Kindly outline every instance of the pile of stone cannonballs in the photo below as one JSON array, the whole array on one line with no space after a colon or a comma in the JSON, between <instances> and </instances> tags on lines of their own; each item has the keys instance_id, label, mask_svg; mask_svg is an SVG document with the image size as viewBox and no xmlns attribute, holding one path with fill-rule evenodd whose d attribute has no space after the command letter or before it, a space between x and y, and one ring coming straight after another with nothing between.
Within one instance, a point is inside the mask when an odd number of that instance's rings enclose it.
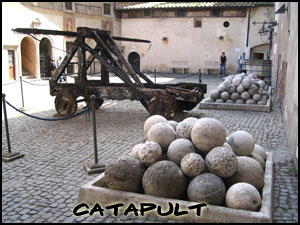
<instances>
[{"instance_id":1,"label":"pile of stone cannonballs","mask_svg":"<svg viewBox=\"0 0 300 225\"><path fill-rule=\"evenodd\" d=\"M231 208L258 211L261 205L261 190L264 185L264 173L266 154L263 148L256 144L250 133L241 130L234 132L227 137L226 129L217 119L209 118L199 118L189 117L180 122L167 120L159 115L153 115L144 122L144 131L147 139L145 143L135 145L129 155L122 156L107 165L104 176L107 187L111 189L141 193L161 197L186 200L213 205L224 206Z\"/></svg>"},{"instance_id":2,"label":"pile of stone cannonballs","mask_svg":"<svg viewBox=\"0 0 300 225\"><path fill-rule=\"evenodd\" d=\"M269 87L263 80L257 79L256 75L252 74L247 75L244 73L234 75L230 75L224 79L222 83L218 85L217 89L211 92L209 98L204 101L207 102L224 103L237 104L249 104L266 105L267 101L269 97Z\"/></svg>"}]
</instances>

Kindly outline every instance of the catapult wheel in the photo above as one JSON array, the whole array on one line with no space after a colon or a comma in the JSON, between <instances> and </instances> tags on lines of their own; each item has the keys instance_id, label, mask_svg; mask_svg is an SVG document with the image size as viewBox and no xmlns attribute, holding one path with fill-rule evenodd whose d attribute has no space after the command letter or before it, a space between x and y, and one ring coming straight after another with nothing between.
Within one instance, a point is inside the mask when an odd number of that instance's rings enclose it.
<instances>
[{"instance_id":1,"label":"catapult wheel","mask_svg":"<svg viewBox=\"0 0 300 225\"><path fill-rule=\"evenodd\" d=\"M76 97L70 92L61 92L56 96L55 101L55 106L57 113L61 116L68 116L73 115L76 111L77 110L77 106Z\"/></svg>"},{"instance_id":2,"label":"catapult wheel","mask_svg":"<svg viewBox=\"0 0 300 225\"><path fill-rule=\"evenodd\" d=\"M167 119L170 119L174 117L176 113L176 101L174 97L170 95L166 94L159 94L154 97L150 99L149 104L149 110L150 115L159 115L163 116Z\"/></svg>"}]
</instances>

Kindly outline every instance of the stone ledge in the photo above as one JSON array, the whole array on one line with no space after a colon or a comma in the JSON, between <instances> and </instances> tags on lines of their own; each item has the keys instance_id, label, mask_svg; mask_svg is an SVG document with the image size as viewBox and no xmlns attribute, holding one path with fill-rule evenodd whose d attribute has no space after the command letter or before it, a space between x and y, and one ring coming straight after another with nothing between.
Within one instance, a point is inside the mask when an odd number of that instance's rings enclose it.
<instances>
[{"instance_id":1,"label":"stone ledge","mask_svg":"<svg viewBox=\"0 0 300 225\"><path fill-rule=\"evenodd\" d=\"M180 216L175 216L172 214L169 216L160 217L154 210L145 213L145 217L149 215L162 218L169 219L176 221L193 223L206 222L228 223L232 222L237 223L245 222L250 223L272 223L273 191L273 160L272 153L267 152L267 156L264 181L264 185L262 193L262 205L260 211L256 212L245 210L241 210L218 206L210 205L201 208L201 216L197 216L195 211L190 211L187 207L199 204L199 203L187 201L165 198L156 197L148 195L121 191L105 188L104 173L98 176L80 188L78 199L78 204L83 202L91 205L98 203L103 207L118 203L123 203L125 210L132 202L138 208L140 203L153 203L162 207L162 211L165 212L168 210L168 203L170 202L174 204L178 203L181 211L185 210L190 213Z\"/></svg>"}]
</instances>

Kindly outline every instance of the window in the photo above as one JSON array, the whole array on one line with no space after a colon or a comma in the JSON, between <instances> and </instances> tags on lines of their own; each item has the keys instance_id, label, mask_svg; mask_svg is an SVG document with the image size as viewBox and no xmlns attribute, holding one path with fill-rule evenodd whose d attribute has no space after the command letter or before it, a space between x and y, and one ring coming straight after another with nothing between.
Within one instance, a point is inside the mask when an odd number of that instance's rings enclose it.
<instances>
[{"instance_id":1,"label":"window","mask_svg":"<svg viewBox=\"0 0 300 225\"><path fill-rule=\"evenodd\" d=\"M194 22L194 27L197 28L201 27L202 23L201 25L201 20L199 19L195 19Z\"/></svg>"},{"instance_id":2,"label":"window","mask_svg":"<svg viewBox=\"0 0 300 225\"><path fill-rule=\"evenodd\" d=\"M212 9L212 16L220 16L221 12L220 9Z\"/></svg>"},{"instance_id":3,"label":"window","mask_svg":"<svg viewBox=\"0 0 300 225\"><path fill-rule=\"evenodd\" d=\"M151 17L151 11L149 10L144 10L143 13L144 17Z\"/></svg>"},{"instance_id":4,"label":"window","mask_svg":"<svg viewBox=\"0 0 300 225\"><path fill-rule=\"evenodd\" d=\"M73 13L75 13L75 2L64 2L63 7L64 12Z\"/></svg>"},{"instance_id":5,"label":"window","mask_svg":"<svg viewBox=\"0 0 300 225\"><path fill-rule=\"evenodd\" d=\"M72 10L72 2L65 2L65 9L68 10Z\"/></svg>"},{"instance_id":6,"label":"window","mask_svg":"<svg viewBox=\"0 0 300 225\"><path fill-rule=\"evenodd\" d=\"M110 16L111 14L111 5L106 3L104 3L104 15L106 15Z\"/></svg>"},{"instance_id":7,"label":"window","mask_svg":"<svg viewBox=\"0 0 300 225\"><path fill-rule=\"evenodd\" d=\"M176 17L185 17L186 16L186 12L185 9L177 9L176 12Z\"/></svg>"}]
</instances>

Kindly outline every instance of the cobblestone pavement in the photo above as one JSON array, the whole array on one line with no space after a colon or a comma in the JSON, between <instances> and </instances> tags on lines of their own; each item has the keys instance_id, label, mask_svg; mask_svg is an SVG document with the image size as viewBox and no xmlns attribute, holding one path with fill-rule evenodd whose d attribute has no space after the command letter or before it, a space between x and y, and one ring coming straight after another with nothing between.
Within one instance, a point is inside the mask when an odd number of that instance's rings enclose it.
<instances>
[{"instance_id":1,"label":"cobblestone pavement","mask_svg":"<svg viewBox=\"0 0 300 225\"><path fill-rule=\"evenodd\" d=\"M77 222L124 222L128 223L155 222L173 222L175 221L147 217L139 218L121 215L117 217L110 215L106 215L102 217L92 216L75 217L72 212L77 200L80 187L95 178L98 174L88 175L83 168L85 164L94 161L92 123L86 114L67 120L53 122L37 120L21 115L8 107L10 137L12 152L19 152L26 155L22 158L8 163L2 163L2 223ZM298 177L290 157L281 115L277 103L271 113L222 110L201 110L197 107L185 116L206 114L204 115L220 120L226 127L228 136L233 132L240 129L244 130L252 134L257 143L273 153L274 159L274 197L273 218L274 222L298 222ZM100 110L96 110L98 150L99 159L106 163L121 155L129 153L137 140L143 136L143 123L149 115L140 103L127 101L106 101ZM53 105L54 98L49 96L49 86L33 86L29 84L24 84L25 108L28 107L27 113L49 119L56 112ZM2 86L9 102L17 107L21 106L19 83L10 85ZM221 78L213 75L204 75L201 80L208 85L208 93L221 82ZM158 75L157 82L198 82L198 75L183 79L177 79L165 78ZM2 115L2 152L7 151L5 129ZM35 81L36 84L46 84L46 81Z\"/></svg>"}]
</instances>

